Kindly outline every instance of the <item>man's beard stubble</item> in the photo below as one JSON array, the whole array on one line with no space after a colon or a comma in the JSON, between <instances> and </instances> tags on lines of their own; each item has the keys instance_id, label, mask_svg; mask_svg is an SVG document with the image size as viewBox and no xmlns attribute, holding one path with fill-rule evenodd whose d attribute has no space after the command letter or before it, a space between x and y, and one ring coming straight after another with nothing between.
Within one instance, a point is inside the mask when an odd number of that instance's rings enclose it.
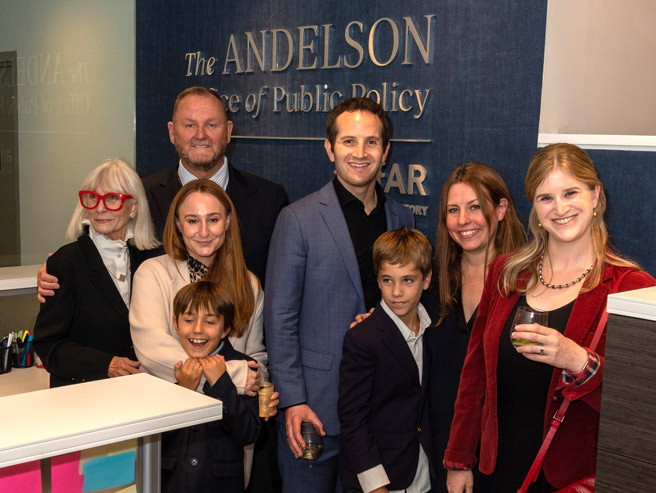
<instances>
[{"instance_id":1,"label":"man's beard stubble","mask_svg":"<svg viewBox=\"0 0 656 493\"><path fill-rule=\"evenodd\" d=\"M218 169L224 161L224 157L227 145L222 146L208 159L204 161L196 161L191 159L187 153L180 147L176 145L176 150L180 158L189 168L198 170L204 172L208 172L216 167Z\"/></svg>"}]
</instances>

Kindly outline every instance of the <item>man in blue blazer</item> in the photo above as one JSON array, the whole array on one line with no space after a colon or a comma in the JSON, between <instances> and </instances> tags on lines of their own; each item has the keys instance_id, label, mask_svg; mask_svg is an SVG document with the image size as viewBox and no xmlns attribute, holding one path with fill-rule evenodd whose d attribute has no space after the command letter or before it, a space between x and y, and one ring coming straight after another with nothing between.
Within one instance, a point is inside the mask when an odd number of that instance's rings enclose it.
<instances>
[{"instance_id":1,"label":"man in blue blazer","mask_svg":"<svg viewBox=\"0 0 656 493\"><path fill-rule=\"evenodd\" d=\"M389 151L391 125L387 115L380 105L367 98L350 98L333 109L328 119L325 146L328 157L335 164L336 178L321 189L283 209L278 217L271 242L267 267L267 289L265 293L265 324L270 363L274 368L276 390L280 392L280 407L283 411L278 418L278 458L285 492L332 492L340 490L338 478L339 431L340 425L337 414L338 381L343 338L355 316L373 307L381 299L373 269L372 252L374 240L386 230L413 225L413 217L408 209L386 197L376 179ZM300 427L302 422L310 422L324 438L324 454L315 461L300 460L302 441Z\"/></svg>"}]
</instances>

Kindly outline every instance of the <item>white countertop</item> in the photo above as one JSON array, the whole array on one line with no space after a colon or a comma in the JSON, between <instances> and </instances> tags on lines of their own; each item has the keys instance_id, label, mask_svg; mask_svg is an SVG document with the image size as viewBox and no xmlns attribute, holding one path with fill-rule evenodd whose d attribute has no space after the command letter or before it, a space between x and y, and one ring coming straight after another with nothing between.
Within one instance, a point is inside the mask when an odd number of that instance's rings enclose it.
<instances>
[{"instance_id":1,"label":"white countertop","mask_svg":"<svg viewBox=\"0 0 656 493\"><path fill-rule=\"evenodd\" d=\"M126 440L220 419L222 415L222 402L147 374L142 373L133 375L8 396L0 398L0 422L3 426L0 442L0 468L16 464Z\"/></svg>"},{"instance_id":2,"label":"white countertop","mask_svg":"<svg viewBox=\"0 0 656 493\"><path fill-rule=\"evenodd\" d=\"M7 295L36 293L36 276L40 265L25 265L27 266L4 267L0 268L0 296Z\"/></svg>"},{"instance_id":3,"label":"white countertop","mask_svg":"<svg viewBox=\"0 0 656 493\"><path fill-rule=\"evenodd\" d=\"M650 287L637 290L630 291L609 295L608 299L607 308L608 313L643 319L656 321L656 287Z\"/></svg>"},{"instance_id":4,"label":"white countertop","mask_svg":"<svg viewBox=\"0 0 656 493\"><path fill-rule=\"evenodd\" d=\"M9 372L4 374L0 374L0 397L19 394L41 390L49 389L49 373L42 367L33 366L28 368L14 368Z\"/></svg>"}]
</instances>

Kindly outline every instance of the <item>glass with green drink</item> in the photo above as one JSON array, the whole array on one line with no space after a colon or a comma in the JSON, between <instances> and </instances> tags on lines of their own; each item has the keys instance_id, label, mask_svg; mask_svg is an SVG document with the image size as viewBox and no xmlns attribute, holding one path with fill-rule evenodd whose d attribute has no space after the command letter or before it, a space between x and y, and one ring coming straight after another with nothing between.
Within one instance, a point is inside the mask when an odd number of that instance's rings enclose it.
<instances>
[{"instance_id":1,"label":"glass with green drink","mask_svg":"<svg viewBox=\"0 0 656 493\"><path fill-rule=\"evenodd\" d=\"M538 344L534 341L523 339L518 339L513 336L517 325L530 324L536 323L547 328L548 320L548 312L527 306L520 306L517 310L512 323L510 334L511 343L516 347L523 345Z\"/></svg>"}]
</instances>

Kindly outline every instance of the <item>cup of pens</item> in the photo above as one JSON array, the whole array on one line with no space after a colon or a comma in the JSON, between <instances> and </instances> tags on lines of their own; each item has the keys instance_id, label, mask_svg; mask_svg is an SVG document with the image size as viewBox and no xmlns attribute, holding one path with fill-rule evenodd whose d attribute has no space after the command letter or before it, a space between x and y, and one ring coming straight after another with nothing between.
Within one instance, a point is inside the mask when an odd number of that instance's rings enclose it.
<instances>
[{"instance_id":1,"label":"cup of pens","mask_svg":"<svg viewBox=\"0 0 656 493\"><path fill-rule=\"evenodd\" d=\"M13 367L18 368L26 368L34 365L35 358L33 344L33 337L28 330L19 332L14 343L12 344L13 348Z\"/></svg>"},{"instance_id":2,"label":"cup of pens","mask_svg":"<svg viewBox=\"0 0 656 493\"><path fill-rule=\"evenodd\" d=\"M6 346L4 340L3 344L0 350L0 374L2 374L10 372L12 368L13 352L12 345Z\"/></svg>"}]
</instances>

